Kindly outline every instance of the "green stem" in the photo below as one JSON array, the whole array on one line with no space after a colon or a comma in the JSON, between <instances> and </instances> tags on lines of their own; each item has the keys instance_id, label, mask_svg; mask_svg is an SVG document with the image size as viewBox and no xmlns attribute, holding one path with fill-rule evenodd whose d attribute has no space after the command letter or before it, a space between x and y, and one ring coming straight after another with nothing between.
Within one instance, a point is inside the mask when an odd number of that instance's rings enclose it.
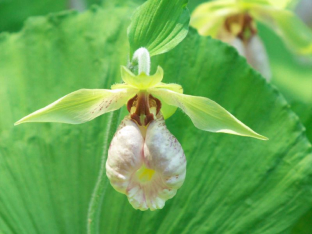
<instances>
[{"instance_id":1,"label":"green stem","mask_svg":"<svg viewBox=\"0 0 312 234\"><path fill-rule=\"evenodd\" d=\"M105 168L108 151L109 143L115 132L119 119L120 110L115 112L109 113L108 122L109 123L105 133L104 144L104 151L102 155L100 171L91 199L88 210L87 229L87 234L95 234L99 233L99 221L101 210L102 203L107 188L108 182L106 176L106 168Z\"/></svg>"}]
</instances>

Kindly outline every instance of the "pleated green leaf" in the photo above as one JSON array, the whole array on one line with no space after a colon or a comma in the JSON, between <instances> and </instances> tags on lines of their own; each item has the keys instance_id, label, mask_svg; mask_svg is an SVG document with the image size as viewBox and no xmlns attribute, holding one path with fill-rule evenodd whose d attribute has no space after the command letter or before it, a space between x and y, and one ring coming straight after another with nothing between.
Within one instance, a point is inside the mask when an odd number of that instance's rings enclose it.
<instances>
[{"instance_id":1,"label":"pleated green leaf","mask_svg":"<svg viewBox=\"0 0 312 234\"><path fill-rule=\"evenodd\" d=\"M166 121L169 130L178 138L184 149L188 161L186 181L173 199L169 200L163 210L142 212L133 209L125 196L116 192L106 179L99 233L255 233L275 234L284 231L309 209L312 199L312 160L311 147L305 136L304 130L297 117L289 108L287 103L277 90L266 83L262 77L250 68L234 49L218 41L201 37L192 30L186 39L176 48L167 54L156 57L153 62L155 73L157 64L164 68L164 82L182 84L185 93L209 98L220 104L248 126L268 137L270 141L261 141L231 135L208 133L195 128L187 116L179 111ZM20 117L53 101L57 98L79 89L107 88L120 81L120 65L126 64L129 49L125 35L131 9L93 9L83 14L69 13L30 19L21 33L0 35L0 95L1 101L0 130L0 231L4 233L85 233L87 224L87 209L98 174L102 154L106 154L111 137L124 115L123 111L107 114L82 125L70 125L54 123L31 123L13 127L13 123Z\"/></svg>"},{"instance_id":2,"label":"pleated green leaf","mask_svg":"<svg viewBox=\"0 0 312 234\"><path fill-rule=\"evenodd\" d=\"M172 49L184 39L188 32L188 28L190 17L188 9L186 7L188 0L149 0L139 7L132 16L131 24L128 29L128 37L131 49L131 56L137 48L144 47L149 50L151 56L167 52Z\"/></svg>"},{"instance_id":3,"label":"pleated green leaf","mask_svg":"<svg viewBox=\"0 0 312 234\"><path fill-rule=\"evenodd\" d=\"M273 76L272 82L279 88L290 104L292 109L299 117L305 128L308 139L312 142L312 68L312 60L305 57L294 57L292 53L288 50L277 35L265 27L261 27L259 30L268 52L270 60ZM295 226L290 228L290 233L295 234L308 234L312 231L311 221L312 209L295 224Z\"/></svg>"},{"instance_id":4,"label":"pleated green leaf","mask_svg":"<svg viewBox=\"0 0 312 234\"><path fill-rule=\"evenodd\" d=\"M168 201L165 208L161 211L145 213L132 210L126 199L121 195L117 199L111 188L107 189L103 206L101 232L107 231L119 233L148 233L152 232L163 233L279 233L292 225L310 207L311 201L310 189L311 171L311 146L305 136L304 129L279 92L266 83L264 79L246 65L245 60L239 57L235 51L230 47L211 39L199 37L195 32L191 31L188 37L174 50L160 58L154 65L160 64L164 69L164 82L174 82L182 84L185 93L208 97L216 101L253 129L261 129L261 133L271 139L267 142L257 141L245 138L240 141L237 137L218 134L206 134L194 128L190 119L183 113L175 113L167 122L168 127L181 143L185 151L188 162L187 174L185 183L172 200ZM116 216L122 212L123 226L118 226L110 221L110 215ZM106 209L110 204L112 209Z\"/></svg>"},{"instance_id":5,"label":"pleated green leaf","mask_svg":"<svg viewBox=\"0 0 312 234\"><path fill-rule=\"evenodd\" d=\"M118 119L112 119L112 114L106 114L90 122L80 125L74 125L55 123L29 123L13 127L14 122L24 115L42 107L69 93L82 88L91 89L108 88L117 81L121 83L120 70L120 65L127 61L127 54L128 44L126 40L126 31L130 21L129 17L125 17L133 12L129 9L120 9L116 11L94 8L82 15L73 12L29 19L21 33L9 35L5 34L0 35L0 98L1 102L0 109L5 115L0 115L0 187L1 191L0 200L0 233L23 233L27 234L44 233L86 233L88 207L98 174L100 166L100 159L109 133L106 126L117 127L119 123ZM112 21L115 27L110 27Z\"/></svg>"}]
</instances>

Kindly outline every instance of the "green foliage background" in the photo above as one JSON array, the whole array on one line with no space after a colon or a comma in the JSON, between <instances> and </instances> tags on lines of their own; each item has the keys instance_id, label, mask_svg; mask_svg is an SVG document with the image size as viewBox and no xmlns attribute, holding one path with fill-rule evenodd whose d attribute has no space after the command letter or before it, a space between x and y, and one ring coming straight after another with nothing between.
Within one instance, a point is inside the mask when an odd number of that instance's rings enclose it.
<instances>
[{"instance_id":1,"label":"green foliage background","mask_svg":"<svg viewBox=\"0 0 312 234\"><path fill-rule=\"evenodd\" d=\"M187 179L175 198L167 202L164 210L153 212L134 211L124 196L113 190L107 181L101 217L101 233L285 233L311 206L311 182L312 162L311 147L305 136L304 129L281 94L269 85L238 56L234 49L214 40L199 37L192 29L186 40L171 52L153 59L153 65L161 65L165 71L165 82L174 82L182 84L187 94L206 96L216 101L252 128L271 139L266 142L234 136L208 133L197 130L183 113L178 112L166 122L168 127L181 143L188 158ZM1 107L0 126L0 233L85 233L88 204L97 178L102 154L107 151L107 144L112 133L107 132L107 126L117 127L125 111L100 117L93 121L82 125L42 124L31 124L13 127L13 123L21 117L47 104L68 93L81 88L108 88L113 84L120 81L119 65L127 63L129 49L126 32L135 3L117 2L104 2L104 9L96 7L82 14L74 13L61 13L27 20L21 32L12 34L0 34L0 93ZM309 89L311 68L298 64L280 43L278 38L263 29L263 35L270 54L274 77L273 81L294 105L292 106L308 129L307 135L311 138L311 117L305 109L311 107ZM39 9L40 4L29 4L23 8L26 13L18 16L8 13L15 7L0 8L7 20L1 27L2 31L17 31L25 17L30 15L43 14L68 8L64 2L54 2ZM305 225L308 214L296 225L294 233L304 232L310 227ZM293 78L294 74L302 82L298 82ZM280 59L281 52L284 59Z\"/></svg>"}]
</instances>

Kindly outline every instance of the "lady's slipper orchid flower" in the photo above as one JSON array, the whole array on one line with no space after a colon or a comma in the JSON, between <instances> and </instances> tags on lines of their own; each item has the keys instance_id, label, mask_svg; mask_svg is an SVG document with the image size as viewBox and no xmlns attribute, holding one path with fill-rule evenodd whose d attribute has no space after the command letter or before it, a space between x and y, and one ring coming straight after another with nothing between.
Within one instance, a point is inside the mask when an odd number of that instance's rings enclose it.
<instances>
[{"instance_id":1,"label":"lady's slipper orchid flower","mask_svg":"<svg viewBox=\"0 0 312 234\"><path fill-rule=\"evenodd\" d=\"M89 121L102 114L116 110L126 104L129 114L121 123L110 145L106 167L106 173L113 187L118 191L127 195L129 201L134 208L142 210L149 209L153 210L162 208L167 200L173 197L184 182L186 171L186 160L182 147L175 137L170 133L166 127L164 119L172 115L177 107L181 108L191 119L196 127L206 131L227 133L257 138L264 140L268 139L253 131L216 103L208 98L185 95L180 85L162 83L163 75L163 69L159 67L154 75L149 75L150 65L150 59L148 51L144 48L139 48L134 55L134 60L138 60L139 70L137 76L125 67L121 67L121 77L125 83L113 85L111 90L101 89L88 90L82 89L69 94L49 105L19 120L16 124L28 122L56 122L77 124Z\"/></svg>"},{"instance_id":2,"label":"lady's slipper orchid flower","mask_svg":"<svg viewBox=\"0 0 312 234\"><path fill-rule=\"evenodd\" d=\"M271 76L270 69L265 49L260 39L257 35L257 29L255 21L261 22L276 32L284 41L288 47L296 53L304 55L312 54L312 32L303 22L290 11L285 9L291 2L291 0L219 0L202 4L196 8L192 15L191 21L191 25L196 28L201 35L208 36L208 35L228 43L235 47L241 55L245 56L248 62L266 78L269 80Z\"/></svg>"}]
</instances>

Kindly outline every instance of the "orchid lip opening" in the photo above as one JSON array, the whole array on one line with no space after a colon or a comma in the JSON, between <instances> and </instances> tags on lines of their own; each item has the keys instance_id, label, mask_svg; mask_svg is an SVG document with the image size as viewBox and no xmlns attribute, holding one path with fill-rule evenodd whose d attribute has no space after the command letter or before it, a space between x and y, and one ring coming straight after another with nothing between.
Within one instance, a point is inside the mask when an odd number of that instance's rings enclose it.
<instances>
[{"instance_id":1,"label":"orchid lip opening","mask_svg":"<svg viewBox=\"0 0 312 234\"><path fill-rule=\"evenodd\" d=\"M141 168L136 171L136 175L138 178L142 183L151 181L155 173L155 170L147 168L144 164Z\"/></svg>"}]
</instances>

